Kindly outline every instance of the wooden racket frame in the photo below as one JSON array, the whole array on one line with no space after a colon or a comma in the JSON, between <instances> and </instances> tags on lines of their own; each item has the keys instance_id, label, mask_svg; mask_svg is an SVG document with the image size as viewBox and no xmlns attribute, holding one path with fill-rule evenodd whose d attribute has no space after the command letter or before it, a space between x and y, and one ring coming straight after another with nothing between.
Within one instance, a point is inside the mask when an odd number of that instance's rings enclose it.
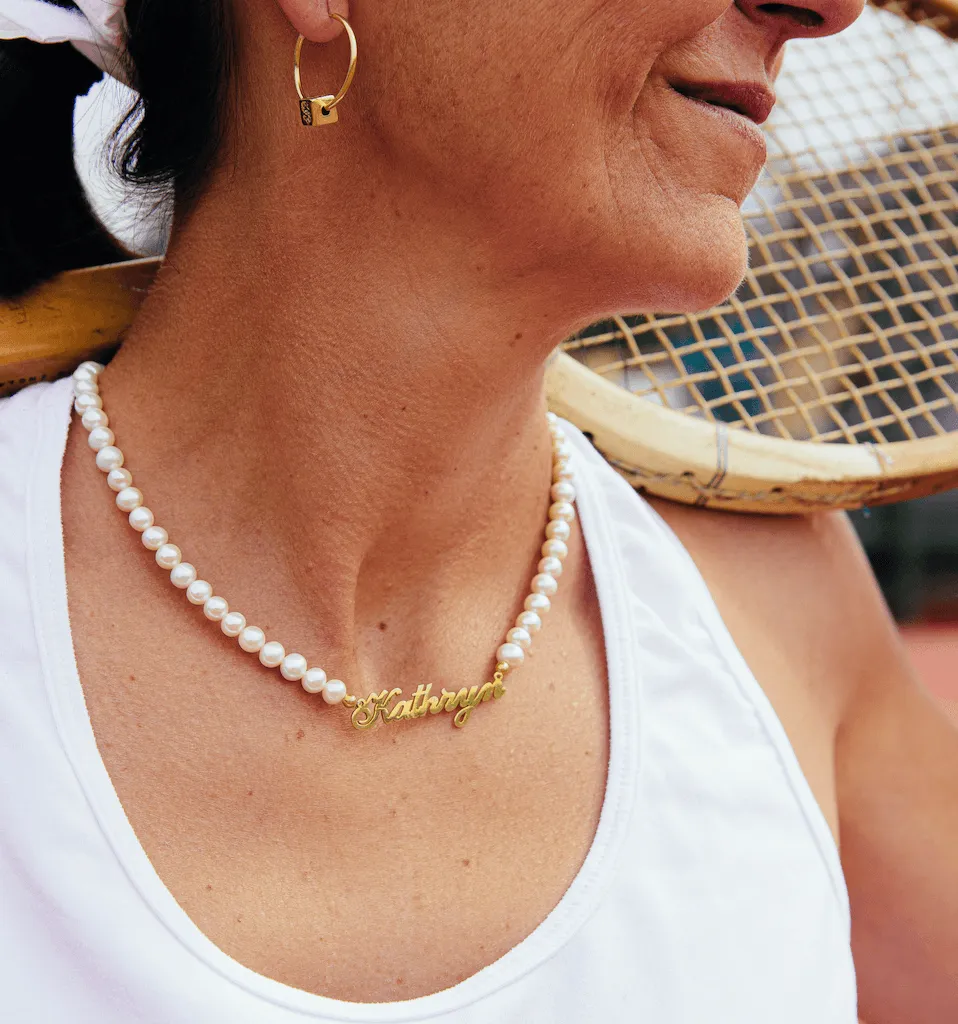
<instances>
[{"instance_id":1,"label":"wooden racket frame","mask_svg":"<svg viewBox=\"0 0 958 1024\"><path fill-rule=\"evenodd\" d=\"M823 508L849 508L885 504L935 493L958 486L958 435L878 445L821 444L781 439L725 426L667 409L653 401L639 397L600 376L563 352L556 352L546 372L549 407L581 428L605 457L634 487L683 503L737 511L770 514L796 514Z\"/></svg>"},{"instance_id":2,"label":"wooden racket frame","mask_svg":"<svg viewBox=\"0 0 958 1024\"><path fill-rule=\"evenodd\" d=\"M149 288L162 261L156 257L65 272L34 290L20 301L0 302L0 396L10 394L22 387L40 381L51 380L68 373L85 359L108 359L117 348L122 334L129 326Z\"/></svg>"}]
</instances>

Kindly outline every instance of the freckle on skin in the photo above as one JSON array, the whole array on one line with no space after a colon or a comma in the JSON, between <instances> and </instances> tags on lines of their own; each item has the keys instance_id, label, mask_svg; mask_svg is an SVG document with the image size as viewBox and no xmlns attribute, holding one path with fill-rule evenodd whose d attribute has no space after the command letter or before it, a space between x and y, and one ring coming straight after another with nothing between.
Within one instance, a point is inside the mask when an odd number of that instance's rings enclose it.
<instances>
[{"instance_id":1,"label":"freckle on skin","mask_svg":"<svg viewBox=\"0 0 958 1024\"><path fill-rule=\"evenodd\" d=\"M462 861L462 865L465 867L470 867L471 863L470 859L465 857Z\"/></svg>"},{"instance_id":2,"label":"freckle on skin","mask_svg":"<svg viewBox=\"0 0 958 1024\"><path fill-rule=\"evenodd\" d=\"M251 789L247 791L247 796L252 796L253 794L253 790Z\"/></svg>"},{"instance_id":3,"label":"freckle on skin","mask_svg":"<svg viewBox=\"0 0 958 1024\"><path fill-rule=\"evenodd\" d=\"M137 681L134 674L130 674L129 679L129 681L133 682Z\"/></svg>"},{"instance_id":4,"label":"freckle on skin","mask_svg":"<svg viewBox=\"0 0 958 1024\"><path fill-rule=\"evenodd\" d=\"M388 627L387 621L380 621L378 624L378 629L381 631L386 631Z\"/></svg>"},{"instance_id":5,"label":"freckle on skin","mask_svg":"<svg viewBox=\"0 0 958 1024\"><path fill-rule=\"evenodd\" d=\"M296 740L300 740L305 737L305 733L303 729L299 729L296 734Z\"/></svg>"},{"instance_id":6,"label":"freckle on skin","mask_svg":"<svg viewBox=\"0 0 958 1024\"><path fill-rule=\"evenodd\" d=\"M207 884L206 886L206 890L208 891L212 891L212 887L213 888L211 884Z\"/></svg>"}]
</instances>

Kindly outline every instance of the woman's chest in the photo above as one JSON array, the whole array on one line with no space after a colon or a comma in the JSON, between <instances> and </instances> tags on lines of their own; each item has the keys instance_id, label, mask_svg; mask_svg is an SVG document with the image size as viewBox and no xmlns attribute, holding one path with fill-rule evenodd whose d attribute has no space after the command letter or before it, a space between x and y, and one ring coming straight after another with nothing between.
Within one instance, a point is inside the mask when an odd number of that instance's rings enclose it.
<instances>
[{"instance_id":1,"label":"woman's chest","mask_svg":"<svg viewBox=\"0 0 958 1024\"><path fill-rule=\"evenodd\" d=\"M231 957L260 974L309 991L353 1001L401 1000L447 988L491 963L531 933L557 904L587 857L602 807L608 760L608 718L602 645L592 623L550 622L556 639L514 679L503 698L475 708L465 728L454 728L450 716L380 724L364 733L350 727L349 716L240 665L182 630L172 652L150 637L172 631L156 620L143 630L144 611L132 597L126 622L103 629L84 617L80 583L76 584L73 617L87 626L77 633L77 657L98 748L127 817L159 878L199 929Z\"/></svg>"}]
</instances>

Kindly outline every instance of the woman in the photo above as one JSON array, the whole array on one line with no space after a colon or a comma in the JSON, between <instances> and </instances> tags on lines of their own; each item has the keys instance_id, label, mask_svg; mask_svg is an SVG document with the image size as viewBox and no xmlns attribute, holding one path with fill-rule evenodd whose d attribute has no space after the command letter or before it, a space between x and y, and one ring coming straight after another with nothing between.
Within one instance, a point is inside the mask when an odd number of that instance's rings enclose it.
<instances>
[{"instance_id":1,"label":"woman","mask_svg":"<svg viewBox=\"0 0 958 1024\"><path fill-rule=\"evenodd\" d=\"M176 211L165 267L110 366L25 390L0 405L0 604L2 987L8 1020L64 1024L357 1021L847 1024L858 1011L875 1022L942 1022L958 1015L958 907L953 850L958 837L958 741L911 676L867 565L842 515L771 521L647 503L624 484L571 425L546 422L543 363L563 337L610 312L707 308L734 290L747 260L739 210L765 159L760 132L786 41L840 32L859 15L863 0L682 0L419 4L304 0L129 0L115 49L94 54L141 91L144 116L124 165L130 179L175 187ZM49 217L42 234L23 212L39 170L21 149L21 180L4 182L23 288L79 259L82 213ZM289 64L297 34L303 34L303 89L332 95L347 66L343 23L346 17L360 45L356 77L330 126L303 124ZM42 61L77 67L72 49L15 40L18 82ZM96 70L60 91L84 91ZM81 244L108 244L93 226Z\"/></svg>"}]
</instances>

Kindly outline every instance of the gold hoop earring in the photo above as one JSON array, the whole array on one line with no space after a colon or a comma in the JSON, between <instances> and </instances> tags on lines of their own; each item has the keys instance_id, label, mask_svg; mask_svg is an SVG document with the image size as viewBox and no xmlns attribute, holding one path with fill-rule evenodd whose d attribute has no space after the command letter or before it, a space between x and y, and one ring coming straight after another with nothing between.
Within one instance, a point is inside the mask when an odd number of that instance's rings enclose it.
<instances>
[{"instance_id":1,"label":"gold hoop earring","mask_svg":"<svg viewBox=\"0 0 958 1024\"><path fill-rule=\"evenodd\" d=\"M337 94L310 98L303 94L300 66L302 47L306 37L299 35L294 49L294 80L299 100L299 108L302 124L306 126L326 125L337 123L338 115L336 107L346 94L355 73L357 61L357 47L355 34L346 19L338 14L332 14L344 27L348 36L350 45L350 54L349 67L343 84Z\"/></svg>"}]
</instances>

